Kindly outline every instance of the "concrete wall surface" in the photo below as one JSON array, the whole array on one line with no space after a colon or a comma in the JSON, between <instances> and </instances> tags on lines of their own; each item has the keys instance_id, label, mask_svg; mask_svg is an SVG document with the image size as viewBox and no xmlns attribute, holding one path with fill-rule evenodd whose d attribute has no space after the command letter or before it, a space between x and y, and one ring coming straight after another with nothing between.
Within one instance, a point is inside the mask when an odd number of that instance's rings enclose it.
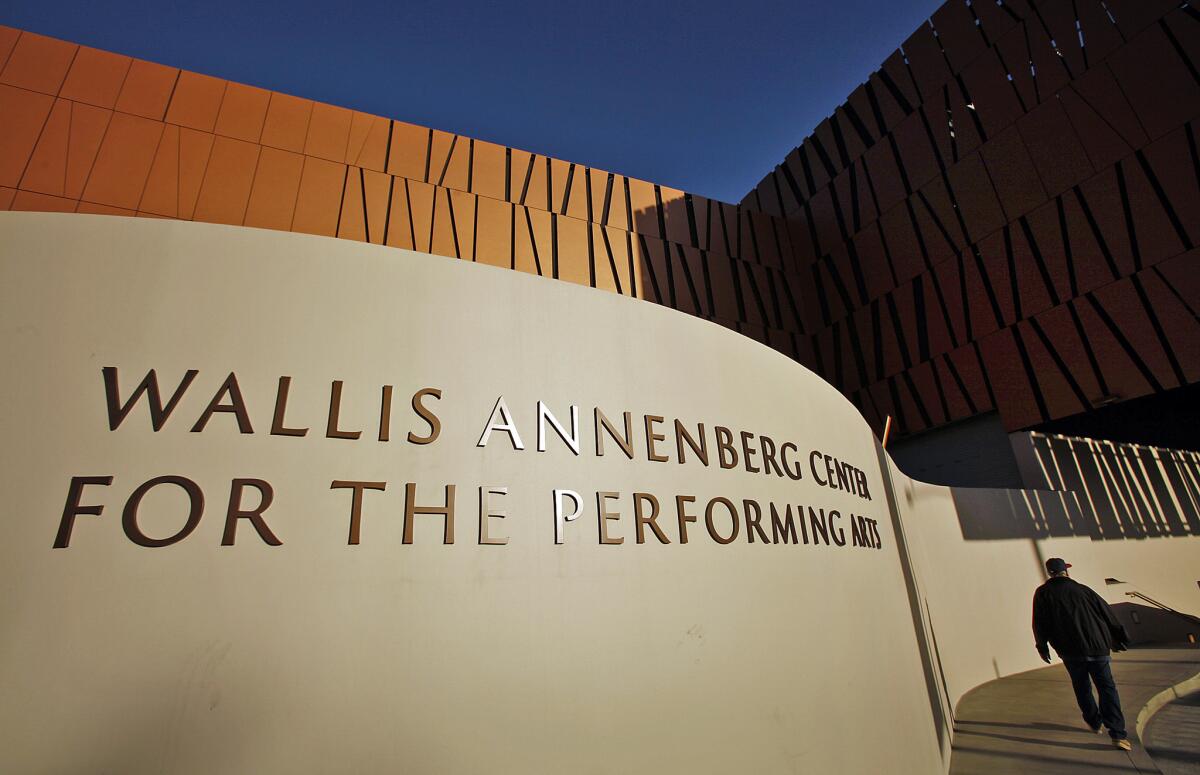
<instances>
[{"instance_id":1,"label":"concrete wall surface","mask_svg":"<svg viewBox=\"0 0 1200 775\"><path fill-rule=\"evenodd\" d=\"M966 690L992 678L1036 666L1028 608L1045 556L1068 557L1079 579L1098 589L1113 575L1182 610L1195 610L1200 540L1191 532L1117 541L1037 529L1081 519L1074 493L950 489L912 481L887 460L862 416L835 388L786 357L722 327L649 303L519 273L343 240L237 227L77 214L1 213L0 348L9 386L0 416L0 737L0 770L20 772L757 772L944 772L954 705Z\"/></svg>"},{"instance_id":2,"label":"concrete wall surface","mask_svg":"<svg viewBox=\"0 0 1200 775\"><path fill-rule=\"evenodd\" d=\"M10 379L2 416L4 513L0 526L0 768L6 771L231 772L933 772L942 768L871 431L840 393L787 358L726 329L654 305L507 271L337 240L235 227L80 215L4 213L0 222L0 351ZM579 492L585 509L555 544L555 489ZM539 453L537 402L543 401L571 437L571 404L579 407L578 456L548 421ZM156 432L147 396L121 413L149 369L156 370L164 416ZM624 435L623 412L631 413L631 460L609 434L596 454L595 407ZM770 505L806 511L793 543L775 542ZM647 521L637 541L633 493L656 497L662 541ZM680 464L673 418L706 440L708 465L688 446ZM446 506L447 484L456 486L453 544L443 515L416 510ZM351 541L352 481L363 482L357 544ZM824 485L832 461L851 466L841 490ZM379 442L384 386L393 386L387 442ZM411 399L426 387L442 391L416 400L441 426L436 436ZM773 439L777 469L749 471L765 465L762 436ZM764 511L759 534L747 519L747 498ZM270 484L272 502L254 519L264 491L246 479ZM820 540L809 506L830 536ZM733 441L721 452L718 425ZM492 418L500 396L510 412Z\"/></svg>"},{"instance_id":3,"label":"concrete wall surface","mask_svg":"<svg viewBox=\"0 0 1200 775\"><path fill-rule=\"evenodd\" d=\"M1139 590L1179 611L1200 612L1200 538L1195 534L1104 540L1089 536L1076 492L999 490L947 488L911 480L898 472L894 474L905 533L909 539L940 661L946 702L953 707L967 691L984 682L1041 666L1031 628L1032 594L1045 579L1044 560L1060 556L1072 564L1071 576L1097 591L1111 604L1130 602L1127 591ZM1041 526L1071 522L1080 527L1078 534L1050 531ZM1117 585L1105 583L1110 578L1125 582Z\"/></svg>"}]
</instances>

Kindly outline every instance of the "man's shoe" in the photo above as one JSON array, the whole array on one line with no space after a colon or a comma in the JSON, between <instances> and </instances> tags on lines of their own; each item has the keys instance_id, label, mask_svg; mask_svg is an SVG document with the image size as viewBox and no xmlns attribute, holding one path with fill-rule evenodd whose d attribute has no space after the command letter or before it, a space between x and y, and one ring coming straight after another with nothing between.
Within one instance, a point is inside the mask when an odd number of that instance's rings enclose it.
<instances>
[{"instance_id":1,"label":"man's shoe","mask_svg":"<svg viewBox=\"0 0 1200 775\"><path fill-rule=\"evenodd\" d=\"M1091 731L1098 734L1103 731L1103 727L1101 723L1098 722L1095 724L1088 723L1088 726Z\"/></svg>"},{"instance_id":2,"label":"man's shoe","mask_svg":"<svg viewBox=\"0 0 1200 775\"><path fill-rule=\"evenodd\" d=\"M1124 751L1132 751L1132 745L1128 739L1122 738L1118 739L1114 737L1113 741L1113 745L1117 748Z\"/></svg>"}]
</instances>

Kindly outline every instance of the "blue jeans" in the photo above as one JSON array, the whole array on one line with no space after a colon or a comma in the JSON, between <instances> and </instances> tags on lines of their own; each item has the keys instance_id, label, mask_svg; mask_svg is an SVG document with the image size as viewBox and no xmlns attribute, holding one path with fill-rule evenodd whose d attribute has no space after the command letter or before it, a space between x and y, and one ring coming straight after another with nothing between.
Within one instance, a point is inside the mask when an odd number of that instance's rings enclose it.
<instances>
[{"instance_id":1,"label":"blue jeans","mask_svg":"<svg viewBox=\"0 0 1200 775\"><path fill-rule=\"evenodd\" d=\"M1063 660L1071 679L1078 705L1087 724L1093 727L1103 724L1113 739L1125 739L1127 735L1118 692L1111 671L1111 657L1072 658ZM1094 682L1099 698L1099 707L1093 695L1092 688Z\"/></svg>"}]
</instances>

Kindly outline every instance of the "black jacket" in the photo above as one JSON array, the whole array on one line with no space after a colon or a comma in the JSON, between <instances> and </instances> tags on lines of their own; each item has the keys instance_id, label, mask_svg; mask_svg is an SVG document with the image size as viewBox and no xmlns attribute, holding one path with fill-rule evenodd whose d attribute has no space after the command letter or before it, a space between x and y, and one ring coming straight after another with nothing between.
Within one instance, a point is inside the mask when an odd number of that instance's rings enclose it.
<instances>
[{"instance_id":1,"label":"black jacket","mask_svg":"<svg viewBox=\"0 0 1200 775\"><path fill-rule=\"evenodd\" d=\"M1128 635L1106 602L1090 588L1064 576L1051 578L1036 590L1033 602L1033 629L1038 650L1045 653L1047 641L1063 659L1108 655L1114 646L1123 646L1128 643Z\"/></svg>"}]
</instances>

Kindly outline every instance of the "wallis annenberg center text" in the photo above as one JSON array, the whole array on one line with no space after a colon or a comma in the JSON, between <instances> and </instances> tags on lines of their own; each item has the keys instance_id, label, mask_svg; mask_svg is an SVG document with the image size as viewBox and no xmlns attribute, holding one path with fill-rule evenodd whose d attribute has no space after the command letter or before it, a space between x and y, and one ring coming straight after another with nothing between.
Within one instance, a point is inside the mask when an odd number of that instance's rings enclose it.
<instances>
[{"instance_id":1,"label":"wallis annenberg center text","mask_svg":"<svg viewBox=\"0 0 1200 775\"><path fill-rule=\"evenodd\" d=\"M877 520L865 514L875 502L863 468L791 439L705 422L597 406L584 409L570 402L533 401L533 421L522 426L502 394L488 406L448 408L450 396L432 385L398 397L394 385L381 385L368 413L356 410L354 417L371 416L371 427L345 427L343 401L350 394L342 380L330 380L328 411L304 418L288 408L293 377L278 376L271 416L253 416L236 374L230 371L215 388L203 388L199 370L189 369L176 381L164 382L152 368L132 388L115 367L103 367L96 383L95 399L103 401L109 432L117 434L147 420L154 433L182 426L198 435L220 423L235 424L238 434L336 440L340 443L398 443L426 449L442 441L447 422L470 422L473 448L454 451L462 457L499 446L507 454L535 456L556 448L575 457L617 456L647 464L713 468L714 482L729 471L774 478L810 493L841 491L862 505L855 513L804 499L765 499L730 494L702 497L689 493L552 488L534 499L546 506L543 514L511 514L505 504L512 492L508 483L386 481L346 478L347 472L334 472L318 486L345 493L344 510L328 518L345 520L347 545L361 544L363 521L403 516L403 544L413 544L417 520L439 520L443 544L508 545L507 519L538 519L544 539L561 545L594 540L601 545L686 544L700 540L726 546L740 541L752 544L874 549L883 548ZM138 481L117 482L112 474L100 471L71 476L53 544L54 548L85 548L91 531L107 529L105 516L119 509L121 529L130 542L151 549L183 542L200 524L210 497L186 472L157 475ZM221 546L234 546L240 534L274 547L285 544L287 517L270 512L277 491L266 479L249 476L234 478L220 494L224 524ZM157 489L173 491L181 527L169 534L148 534L139 518L145 496ZM470 539L463 541L463 522L470 523Z\"/></svg>"}]
</instances>

